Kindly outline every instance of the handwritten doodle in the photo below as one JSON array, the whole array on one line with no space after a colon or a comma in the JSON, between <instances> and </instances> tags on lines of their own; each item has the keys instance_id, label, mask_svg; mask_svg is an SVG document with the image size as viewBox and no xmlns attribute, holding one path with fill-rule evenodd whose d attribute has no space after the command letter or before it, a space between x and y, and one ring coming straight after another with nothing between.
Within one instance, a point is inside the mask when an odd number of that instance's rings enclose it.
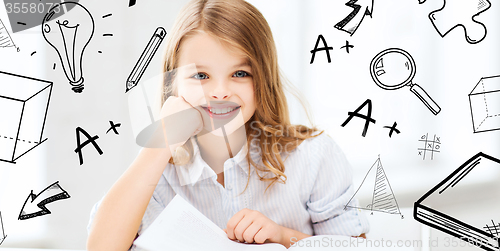
<instances>
[{"instance_id":1,"label":"handwritten doodle","mask_svg":"<svg viewBox=\"0 0 500 251\"><path fill-rule=\"evenodd\" d=\"M17 48L18 48L13 41L13 40L11 36L6 28L3 23L1 19L0 20L0 48L12 47Z\"/></svg>"},{"instance_id":2,"label":"handwritten doodle","mask_svg":"<svg viewBox=\"0 0 500 251\"><path fill-rule=\"evenodd\" d=\"M372 60L370 66L370 72L373 80L378 86L386 90L393 90L401 88L405 86L409 86L411 91L421 100L434 115L437 115L441 110L441 109L432 98L428 95L426 91L416 84L412 83L414 77L416 72L416 66L415 62L409 53L399 48L389 48L377 54Z\"/></svg>"},{"instance_id":3,"label":"handwritten doodle","mask_svg":"<svg viewBox=\"0 0 500 251\"><path fill-rule=\"evenodd\" d=\"M92 137L91 137L89 133L88 133L83 129L79 127L76 128L76 132L77 148L74 150L79 156L80 165L84 164L83 163L83 156L82 151L83 147L84 147L90 143L91 143L99 154L100 155L104 154L103 153L103 152L99 146L95 141L100 137L96 135ZM87 139L85 142L81 143L80 136L80 134L83 134Z\"/></svg>"},{"instance_id":4,"label":"handwritten doodle","mask_svg":"<svg viewBox=\"0 0 500 251\"><path fill-rule=\"evenodd\" d=\"M430 157L432 161L433 160L434 154L440 152L441 145L441 141L440 138L435 135L434 135L433 139L429 139L428 134L426 134L421 136L421 137L418 141L423 143L424 144L423 148L418 148L418 155L421 156L424 161L429 155L426 153L430 153Z\"/></svg>"},{"instance_id":5,"label":"handwritten doodle","mask_svg":"<svg viewBox=\"0 0 500 251\"><path fill-rule=\"evenodd\" d=\"M52 88L52 82L28 77L0 71L0 119L2 122L0 124L0 160L14 164L16 160L48 139L43 139L43 134Z\"/></svg>"},{"instance_id":6,"label":"handwritten doodle","mask_svg":"<svg viewBox=\"0 0 500 251\"><path fill-rule=\"evenodd\" d=\"M0 218L1 232L0 241L0 245L4 242L7 236L6 234L5 236L5 231L4 229L2 216L0 211Z\"/></svg>"},{"instance_id":7,"label":"handwritten doodle","mask_svg":"<svg viewBox=\"0 0 500 251\"><path fill-rule=\"evenodd\" d=\"M372 103L370 99L367 99L366 101L353 112L348 112L349 117L345 120L341 126L344 127L350 122L352 118L357 117L365 120L364 130L363 128L362 136L365 137L369 127L370 123L376 123L376 120L371 117L372 111ZM358 113L366 106L367 106L367 110L368 110L366 115Z\"/></svg>"},{"instance_id":8,"label":"handwritten doodle","mask_svg":"<svg viewBox=\"0 0 500 251\"><path fill-rule=\"evenodd\" d=\"M106 131L106 134L108 134L108 132L112 130L116 135L120 135L119 134L116 128L119 128L121 125L121 123L114 124L114 122L113 121L109 121L111 127Z\"/></svg>"},{"instance_id":9,"label":"handwritten doodle","mask_svg":"<svg viewBox=\"0 0 500 251\"><path fill-rule=\"evenodd\" d=\"M360 26L365 16L369 16L372 17L374 0L351 0L344 5L353 8L352 12L342 20L335 25L334 27L340 30L342 30L348 33L352 36Z\"/></svg>"},{"instance_id":10,"label":"handwritten doodle","mask_svg":"<svg viewBox=\"0 0 500 251\"><path fill-rule=\"evenodd\" d=\"M46 207L47 204L60 200L70 198L70 195L59 185L59 181L55 182L40 192L39 194L35 195L32 189L30 194L27 198L23 206L19 215L18 220L24 220L52 213Z\"/></svg>"},{"instance_id":11,"label":"handwritten doodle","mask_svg":"<svg viewBox=\"0 0 500 251\"><path fill-rule=\"evenodd\" d=\"M361 184L356 192L345 206L344 210L349 207L372 211L372 215L374 211L381 212L391 214L399 214L403 218L399 208L398 204L383 167L379 156L375 162L371 167L364 178ZM365 207L350 206L351 202L355 197L355 195L362 189L373 189L372 200L370 204Z\"/></svg>"},{"instance_id":12,"label":"handwritten doodle","mask_svg":"<svg viewBox=\"0 0 500 251\"><path fill-rule=\"evenodd\" d=\"M400 130L396 128L397 126L397 122L393 122L395 123L391 126L386 126L382 127L385 128L390 129L389 136L391 139L393 132L396 132L396 134L400 134Z\"/></svg>"},{"instance_id":13,"label":"handwritten doodle","mask_svg":"<svg viewBox=\"0 0 500 251\"><path fill-rule=\"evenodd\" d=\"M486 77L481 78L477 85L474 88L469 95L469 99L473 129L474 133L486 132L500 129L500 75L496 76Z\"/></svg>"},{"instance_id":14,"label":"handwritten doodle","mask_svg":"<svg viewBox=\"0 0 500 251\"><path fill-rule=\"evenodd\" d=\"M126 92L127 92L137 85L143 74L147 68L158 49L161 43L167 34L164 28L158 27L149 41L147 45L133 69L127 80L126 87Z\"/></svg>"},{"instance_id":15,"label":"handwritten doodle","mask_svg":"<svg viewBox=\"0 0 500 251\"><path fill-rule=\"evenodd\" d=\"M471 44L475 44L480 42L487 36L487 27L482 23L477 21L476 18L491 7L491 4L489 0L468 0L456 1L444 0L444 4L441 8L430 13L429 18L437 32L441 37L445 37L450 32L459 26L464 29L466 41ZM419 1L420 5L426 1Z\"/></svg>"},{"instance_id":16,"label":"handwritten doodle","mask_svg":"<svg viewBox=\"0 0 500 251\"><path fill-rule=\"evenodd\" d=\"M351 52L350 51L350 48L354 48L354 45L352 45L349 43L350 42L346 40L346 44L343 46L339 48L341 49L345 48L347 53Z\"/></svg>"},{"instance_id":17,"label":"handwritten doodle","mask_svg":"<svg viewBox=\"0 0 500 251\"><path fill-rule=\"evenodd\" d=\"M490 230L485 231L483 226L492 220L487 214L473 213L466 215L455 216L454 212L448 211L446 207L432 206L433 202L454 200L456 198L473 201L476 194L472 193L464 193L462 189L467 189L468 185L461 181L480 177L483 174L496 171L500 168L500 160L486 154L479 152L463 164L441 182L430 190L414 203L414 218L421 223L456 237L463 241L473 244L486 250L500 250L500 243L498 237L493 234ZM479 210L471 212L479 212Z\"/></svg>"},{"instance_id":18,"label":"handwritten doodle","mask_svg":"<svg viewBox=\"0 0 500 251\"><path fill-rule=\"evenodd\" d=\"M136 4L136 0L129 0L129 7L131 7L135 5Z\"/></svg>"},{"instance_id":19,"label":"handwritten doodle","mask_svg":"<svg viewBox=\"0 0 500 251\"><path fill-rule=\"evenodd\" d=\"M315 59L316 52L323 51L323 50L326 52L327 56L328 63L331 63L331 59L329 50L333 50L333 47L330 47L328 46L326 41L322 35L320 34L317 39L314 49L310 51L312 53L312 57L310 63L311 65L314 61L314 57ZM318 48L318 47L320 40L323 42L324 47Z\"/></svg>"},{"instance_id":20,"label":"handwritten doodle","mask_svg":"<svg viewBox=\"0 0 500 251\"><path fill-rule=\"evenodd\" d=\"M83 55L86 48L93 36L95 27L94 20L90 12L83 6L75 2L65 2L55 5L45 16L42 25L42 33L45 39L56 51L62 64L62 67L67 78L75 93L81 93L84 88L84 82L82 66ZM68 8L73 8L73 11L67 13L59 19L55 18L56 10L62 6Z\"/></svg>"}]
</instances>

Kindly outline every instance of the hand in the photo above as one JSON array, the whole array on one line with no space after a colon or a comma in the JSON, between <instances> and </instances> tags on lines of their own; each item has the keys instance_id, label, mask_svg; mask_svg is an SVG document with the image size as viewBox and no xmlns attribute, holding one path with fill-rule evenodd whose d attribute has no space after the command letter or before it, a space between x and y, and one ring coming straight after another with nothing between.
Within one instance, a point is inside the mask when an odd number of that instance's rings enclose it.
<instances>
[{"instance_id":1,"label":"hand","mask_svg":"<svg viewBox=\"0 0 500 251\"><path fill-rule=\"evenodd\" d=\"M182 97L170 96L164 103L160 112L160 116L162 119L162 124L163 134L172 152L174 150L179 146L183 145L189 138L201 132L204 126L201 112L203 112L202 108L198 107L195 108Z\"/></svg>"},{"instance_id":2,"label":"hand","mask_svg":"<svg viewBox=\"0 0 500 251\"><path fill-rule=\"evenodd\" d=\"M228 221L227 226L224 230L227 234L228 238L232 240L239 240L240 242L255 243L259 243L259 244L267 242L282 243L284 228L257 211L248 209L245 208L237 213Z\"/></svg>"}]
</instances>

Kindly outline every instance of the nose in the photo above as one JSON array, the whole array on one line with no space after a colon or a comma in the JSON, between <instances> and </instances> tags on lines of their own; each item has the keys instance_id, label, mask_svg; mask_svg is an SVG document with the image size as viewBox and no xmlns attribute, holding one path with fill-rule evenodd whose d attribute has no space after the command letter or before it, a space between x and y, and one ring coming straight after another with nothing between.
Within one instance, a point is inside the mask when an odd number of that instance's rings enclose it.
<instances>
[{"instance_id":1,"label":"nose","mask_svg":"<svg viewBox=\"0 0 500 251\"><path fill-rule=\"evenodd\" d=\"M227 81L221 80L219 82L218 80L213 90L211 91L210 96L211 98L219 100L223 100L226 99L231 96L231 91L229 87L229 83Z\"/></svg>"}]
</instances>

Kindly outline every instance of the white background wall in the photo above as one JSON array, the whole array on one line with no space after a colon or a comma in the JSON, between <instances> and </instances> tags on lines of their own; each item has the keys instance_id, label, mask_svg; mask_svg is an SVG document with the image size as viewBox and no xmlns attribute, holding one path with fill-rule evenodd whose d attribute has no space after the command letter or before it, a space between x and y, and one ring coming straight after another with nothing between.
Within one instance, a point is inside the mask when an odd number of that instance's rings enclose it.
<instances>
[{"instance_id":1,"label":"white background wall","mask_svg":"<svg viewBox=\"0 0 500 251\"><path fill-rule=\"evenodd\" d=\"M440 8L444 0L429 0L420 6L417 0L393 0L375 1L373 17L366 17L354 35L335 29L334 25L352 11L343 1L251 0L253 4L265 15L272 29L278 49L280 66L292 85L301 91L308 102L316 125L329 133L343 149L355 171L354 183L358 185L379 154L400 207L411 207L417 199L480 150L500 159L499 131L473 134L468 96L481 77L500 75L500 56L498 46L500 39L500 4L494 0L492 7L477 18L488 26L487 36L481 43L473 45L466 43L461 29L456 29L443 38L438 35L427 16L432 11ZM156 27L162 26L169 32L177 13L187 1L140 1L130 9L125 1L106 1L84 0L80 2L92 12L96 25L95 35L87 49L84 57L85 91L81 94L73 93L61 69L56 53L44 40L38 27L11 35L22 51L11 48L0 48L0 71L49 80L54 82L44 135L48 140L13 164L0 162L0 208L8 238L1 246L79 249L85 249L86 228L91 207L101 198L133 160L139 148L135 144L129 118L125 82L135 63ZM371 60L378 52L391 47L403 48L416 60L417 72L414 80L427 91L443 109L436 117L406 88L390 91L379 88L370 77L369 66ZM55 202L47 206L53 214L22 221L17 220L21 207L32 189L36 194L54 181L60 181L60 185L71 195L70 199ZM497 195L486 190L485 181L479 180L471 192L483 194L476 202L463 205L449 204L464 214L477 213L493 213L492 208L498 209ZM339 126L348 118L347 113L359 107L367 99L371 99L373 106L372 116L378 122L370 125L366 137L361 136L364 121L355 118L345 127ZM76 147L75 127L81 127L93 136L99 135L98 143L104 153L100 155L90 146L83 149L84 165L79 165L78 155L73 151ZM422 146L418 140L426 133L441 137L442 147L432 160L423 160L416 150ZM324 36L331 50L332 63L327 63L325 52L317 53L314 63L310 64L312 50L319 34ZM151 78L160 72L162 45L142 79ZM296 101L290 96L293 123L307 124L305 117ZM402 133L389 138L385 126L390 126L396 121ZM110 120L121 124L118 135L107 133ZM358 196L361 201L371 200L371 193L362 191ZM485 203L484 212L472 211L471 205ZM347 41L354 46L349 53L340 48ZM5 11L0 6L0 18L9 27ZM492 178L492 183L499 183L498 175ZM103 37L104 33L112 33L113 37ZM53 63L57 63L57 70L52 70ZM111 12L111 17L101 18Z\"/></svg>"}]
</instances>

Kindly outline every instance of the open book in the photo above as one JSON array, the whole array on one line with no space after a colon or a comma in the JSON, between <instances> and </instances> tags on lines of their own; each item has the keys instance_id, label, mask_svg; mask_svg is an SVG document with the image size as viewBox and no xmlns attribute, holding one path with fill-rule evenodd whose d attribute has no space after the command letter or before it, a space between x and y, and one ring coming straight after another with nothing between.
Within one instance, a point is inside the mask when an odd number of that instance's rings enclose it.
<instances>
[{"instance_id":1,"label":"open book","mask_svg":"<svg viewBox=\"0 0 500 251\"><path fill-rule=\"evenodd\" d=\"M240 243L229 239L226 233L189 203L177 194L163 211L144 233L139 236L134 243L140 248L151 251L162 250L176 250L183 251L187 250L222 251L226 250L229 251L237 250L246 251L256 250L261 251L283 251L287 249L283 245L274 243L254 244ZM353 239L356 243L358 239L347 236L327 235L317 235L297 241L292 241L292 245L288 250L314 250L318 249L325 250L325 248L331 249L333 246L337 250L344 250L345 245L351 245L349 249L354 248L350 243Z\"/></svg>"}]
</instances>

